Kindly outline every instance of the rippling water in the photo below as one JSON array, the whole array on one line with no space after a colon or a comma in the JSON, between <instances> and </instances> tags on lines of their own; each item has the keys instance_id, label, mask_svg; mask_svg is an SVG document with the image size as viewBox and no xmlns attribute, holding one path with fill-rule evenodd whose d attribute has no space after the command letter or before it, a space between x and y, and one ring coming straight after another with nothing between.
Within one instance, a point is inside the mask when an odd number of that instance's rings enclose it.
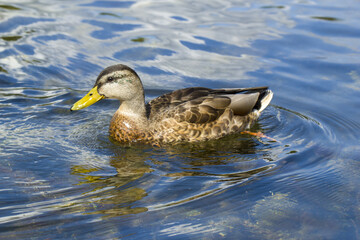
<instances>
[{"instance_id":1,"label":"rippling water","mask_svg":"<svg viewBox=\"0 0 360 240\"><path fill-rule=\"evenodd\" d=\"M236 239L360 239L359 145L360 113L360 53L359 3L353 0L337 1L235 1L101 1L81 0L77 1L31 0L0 1L0 238L70 239ZM147 100L174 89L193 86L203 86L215 88L260 86L267 85L274 91L274 99L251 131L262 131L268 138L259 139L249 135L230 136L216 141L159 148L145 145L123 146L110 141L107 134L108 124L119 102L107 100L78 112L69 112L70 106L90 89L102 68L117 63L124 63L134 68L143 79Z\"/></svg>"}]
</instances>

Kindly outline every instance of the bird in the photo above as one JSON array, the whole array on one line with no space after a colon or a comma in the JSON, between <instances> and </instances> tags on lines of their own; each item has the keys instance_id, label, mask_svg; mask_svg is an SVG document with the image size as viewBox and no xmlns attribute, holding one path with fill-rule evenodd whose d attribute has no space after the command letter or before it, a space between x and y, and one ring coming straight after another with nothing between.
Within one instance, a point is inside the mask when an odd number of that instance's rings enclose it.
<instances>
[{"instance_id":1,"label":"bird","mask_svg":"<svg viewBox=\"0 0 360 240\"><path fill-rule=\"evenodd\" d=\"M71 111L83 109L103 99L116 99L120 101L120 105L110 121L109 132L110 138L121 143L145 143L159 146L163 144L174 144L184 142L197 142L218 139L227 135L235 134L250 128L259 117L261 112L269 105L274 93L267 87L235 88L212 89L204 87L191 87L172 91L145 103L144 87L137 73L131 68L121 63L105 68L98 76L93 88L81 99L72 105Z\"/></svg>"}]
</instances>

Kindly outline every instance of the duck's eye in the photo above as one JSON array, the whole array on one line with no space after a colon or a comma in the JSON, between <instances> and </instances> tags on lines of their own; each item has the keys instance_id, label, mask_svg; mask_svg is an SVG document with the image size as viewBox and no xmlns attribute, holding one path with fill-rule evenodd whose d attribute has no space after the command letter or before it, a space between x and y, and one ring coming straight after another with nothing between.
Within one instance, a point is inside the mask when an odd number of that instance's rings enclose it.
<instances>
[{"instance_id":1,"label":"duck's eye","mask_svg":"<svg viewBox=\"0 0 360 240\"><path fill-rule=\"evenodd\" d=\"M107 82L108 80L110 82L114 80L115 79L111 76L107 78Z\"/></svg>"}]
</instances>

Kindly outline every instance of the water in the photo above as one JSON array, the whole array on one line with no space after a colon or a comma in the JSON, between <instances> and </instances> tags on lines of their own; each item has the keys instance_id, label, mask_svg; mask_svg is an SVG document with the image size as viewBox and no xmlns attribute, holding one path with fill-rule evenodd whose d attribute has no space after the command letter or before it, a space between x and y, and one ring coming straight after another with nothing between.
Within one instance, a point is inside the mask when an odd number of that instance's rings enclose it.
<instances>
[{"instance_id":1,"label":"water","mask_svg":"<svg viewBox=\"0 0 360 240\"><path fill-rule=\"evenodd\" d=\"M101 1L16 0L0 2L0 238L37 239L306 239L360 239L359 183L360 75L359 64L360 34L360 4L355 0L335 1L247 1ZM121 146L108 140L107 130L110 119L118 105L117 101L105 100L79 112L70 112L69 107L92 87L99 72L105 67L117 63L124 63L134 68L143 80L147 100L174 89L193 86L218 87L247 87L268 85L274 92L274 99L252 130L262 132L275 140L244 135L230 136L216 141L159 148L145 145Z\"/></svg>"}]
</instances>

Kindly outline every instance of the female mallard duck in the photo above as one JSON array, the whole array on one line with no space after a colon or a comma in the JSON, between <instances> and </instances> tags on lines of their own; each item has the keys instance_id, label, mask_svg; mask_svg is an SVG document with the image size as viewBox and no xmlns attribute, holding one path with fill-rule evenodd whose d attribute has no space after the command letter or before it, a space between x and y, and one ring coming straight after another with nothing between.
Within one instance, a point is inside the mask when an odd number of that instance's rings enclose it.
<instances>
[{"instance_id":1,"label":"female mallard duck","mask_svg":"<svg viewBox=\"0 0 360 240\"><path fill-rule=\"evenodd\" d=\"M216 139L229 134L239 132L251 127L260 114L268 105L272 99L273 93L265 87L230 89L211 89L199 87L180 89L156 98L145 105L144 91L142 83L136 72L127 66L120 64L105 68L98 77L94 86L89 93L73 105L71 110L79 110L89 106L104 98L117 99L121 101L120 106L112 118L109 131L112 138L120 142L141 142L155 144L167 143L184 141L191 142Z\"/></svg>"}]
</instances>

